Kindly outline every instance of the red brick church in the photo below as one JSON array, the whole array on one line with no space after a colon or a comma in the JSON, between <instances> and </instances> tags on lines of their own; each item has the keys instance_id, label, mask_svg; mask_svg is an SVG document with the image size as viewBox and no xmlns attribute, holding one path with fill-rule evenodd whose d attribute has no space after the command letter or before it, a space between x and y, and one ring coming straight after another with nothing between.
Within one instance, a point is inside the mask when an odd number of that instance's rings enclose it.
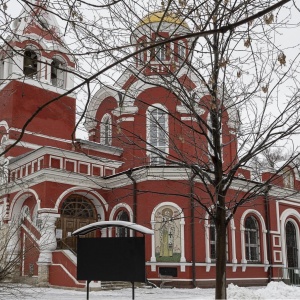
<instances>
[{"instance_id":1,"label":"red brick church","mask_svg":"<svg viewBox=\"0 0 300 300\"><path fill-rule=\"evenodd\" d=\"M213 286L215 274L215 229L204 209L192 200L193 192L204 201L207 197L202 190L202 181L192 177L190 171L173 162L182 160L191 162L210 147L204 139L195 140L188 128L192 128L195 121L178 96L170 92L166 83L169 72L176 72L176 80L187 92L196 94L195 109L203 119L208 119L208 113L199 103L207 101L201 83L184 62L190 59L188 50L194 40L183 38L158 48L156 52L142 51L135 56L135 61L120 77L113 86L103 86L94 95L88 106L85 125L89 135L89 140L78 139L72 140L76 118L76 101L74 93L67 93L72 89L75 60L64 45L57 22L50 12L40 12L37 8L29 13L25 11L12 25L15 35L1 51L0 78L0 152L13 145L0 159L0 231L7 244L0 251L6 255L6 261L21 257L13 276L42 284L70 287L85 287L85 283L76 280L76 241L70 234L82 226L101 220L121 220L134 222L155 230L155 235L146 237L146 276L149 281L159 285L162 273L169 274L177 286ZM300 196L296 194L286 197L287 192L300 190L300 181L292 167L276 180L277 186L264 196L257 197L253 202L240 208L230 222L227 234L227 280L239 284L262 284L277 278L283 267L299 267ZM147 16L137 25L131 37L132 44L139 50L157 36L167 38L174 34L181 36L190 32L189 25L174 15L164 16L159 12ZM222 125L224 145L224 164L233 160L237 154L237 144L228 141L235 140L235 112L225 113ZM242 186L249 188L255 185L249 168L239 169L227 197L232 199L243 194ZM90 235L100 237L132 236L133 232L123 229L108 228ZM271 170L261 175L263 181L273 174ZM194 143L201 145L195 150Z\"/></svg>"}]
</instances>

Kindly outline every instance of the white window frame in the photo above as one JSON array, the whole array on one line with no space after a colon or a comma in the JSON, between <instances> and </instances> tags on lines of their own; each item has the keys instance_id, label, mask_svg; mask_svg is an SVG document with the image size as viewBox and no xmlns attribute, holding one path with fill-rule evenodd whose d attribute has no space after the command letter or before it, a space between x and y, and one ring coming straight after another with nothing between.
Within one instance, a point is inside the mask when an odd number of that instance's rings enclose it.
<instances>
[{"instance_id":1,"label":"white window frame","mask_svg":"<svg viewBox=\"0 0 300 300\"><path fill-rule=\"evenodd\" d=\"M147 151L147 156L149 156L151 165L152 164L165 164L165 160L160 156L167 156L169 153L169 117L167 109L162 105L160 104L155 104L149 107L148 108L146 114L146 129ZM154 146L152 145L151 134L151 128L152 123L151 122L153 117L151 113L155 110L162 111L165 117L164 124L164 128L159 128L159 124L157 122L156 124L156 128L158 128L156 139L159 140L159 130L161 130L165 136L165 141L164 145L160 146L158 141ZM160 152L160 155L159 155L154 152Z\"/></svg>"},{"instance_id":2,"label":"white window frame","mask_svg":"<svg viewBox=\"0 0 300 300\"><path fill-rule=\"evenodd\" d=\"M244 232L245 236L245 259L249 262L254 263L258 263L261 261L260 246L260 230L259 223L256 217L252 215L250 215L245 218ZM251 229L246 227L246 222L250 217L255 223L256 228L255 229ZM251 240L250 235L254 233L255 231L256 233L256 239L255 243L251 243ZM254 259L250 257L251 255L251 250L252 248L256 249L256 256Z\"/></svg>"},{"instance_id":3,"label":"white window frame","mask_svg":"<svg viewBox=\"0 0 300 300\"><path fill-rule=\"evenodd\" d=\"M186 57L186 46L184 42L185 41L179 40L178 42L177 51L178 59L180 60L184 60Z\"/></svg>"},{"instance_id":4,"label":"white window frame","mask_svg":"<svg viewBox=\"0 0 300 300\"><path fill-rule=\"evenodd\" d=\"M161 45L156 47L155 50L155 60L159 62L162 62L167 60L167 44L165 43L166 44L161 44ZM164 39L161 39L157 40L157 42L162 42L163 40Z\"/></svg>"},{"instance_id":5,"label":"white window frame","mask_svg":"<svg viewBox=\"0 0 300 300\"><path fill-rule=\"evenodd\" d=\"M101 144L111 146L112 142L112 118L110 114L105 114L102 118L100 124L100 142Z\"/></svg>"}]
</instances>

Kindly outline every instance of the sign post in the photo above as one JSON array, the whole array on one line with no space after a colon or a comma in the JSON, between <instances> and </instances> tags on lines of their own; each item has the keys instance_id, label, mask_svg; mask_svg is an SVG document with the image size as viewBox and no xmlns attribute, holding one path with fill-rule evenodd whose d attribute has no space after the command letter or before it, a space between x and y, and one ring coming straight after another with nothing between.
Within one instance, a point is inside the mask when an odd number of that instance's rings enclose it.
<instances>
[{"instance_id":1,"label":"sign post","mask_svg":"<svg viewBox=\"0 0 300 300\"><path fill-rule=\"evenodd\" d=\"M154 234L153 230L151 230L143 226L134 223L123 221L101 221L84 226L71 234L77 237L77 280L87 280L87 300L89 299L89 284L92 280L103 281L127 281L132 283L132 299L135 299L134 282L146 282L145 269L145 234ZM109 228L107 227L122 227L137 231L144 235L141 237L91 238L81 238L79 237L97 229Z\"/></svg>"}]
</instances>

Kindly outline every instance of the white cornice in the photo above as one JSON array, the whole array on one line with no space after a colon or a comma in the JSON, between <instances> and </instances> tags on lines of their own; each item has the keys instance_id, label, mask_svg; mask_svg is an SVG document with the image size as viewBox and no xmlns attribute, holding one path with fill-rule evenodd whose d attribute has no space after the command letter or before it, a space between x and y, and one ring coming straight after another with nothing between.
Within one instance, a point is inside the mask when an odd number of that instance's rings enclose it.
<instances>
[{"instance_id":1,"label":"white cornice","mask_svg":"<svg viewBox=\"0 0 300 300\"><path fill-rule=\"evenodd\" d=\"M98 157L93 156L89 156L85 154L57 148L47 147L43 147L31 152L26 155L26 154L19 159L16 156L15 161L9 164L9 168L12 169L16 168L20 166L28 163L42 156L47 155L52 155L57 156L88 163L99 164L109 167L114 168L118 168L124 163L119 161Z\"/></svg>"},{"instance_id":2,"label":"white cornice","mask_svg":"<svg viewBox=\"0 0 300 300\"><path fill-rule=\"evenodd\" d=\"M77 139L76 142L79 143L81 148L86 149L91 149L98 152L103 153L111 154L112 155L121 156L123 152L123 149L121 148L116 147L102 144L101 143L93 142L85 140Z\"/></svg>"}]
</instances>

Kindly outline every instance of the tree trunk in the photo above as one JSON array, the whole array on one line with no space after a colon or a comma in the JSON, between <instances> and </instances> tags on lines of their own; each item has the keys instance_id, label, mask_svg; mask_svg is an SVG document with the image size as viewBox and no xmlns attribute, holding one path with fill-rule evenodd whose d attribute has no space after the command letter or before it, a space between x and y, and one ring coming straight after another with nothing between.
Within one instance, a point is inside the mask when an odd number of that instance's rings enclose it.
<instances>
[{"instance_id":1,"label":"tree trunk","mask_svg":"<svg viewBox=\"0 0 300 300\"><path fill-rule=\"evenodd\" d=\"M226 219L226 212L225 208L222 204L221 206L217 207L215 225L216 223L216 238L217 236L216 245L216 282L215 295L215 299L227 299L226 290L226 265L227 261L226 252L226 223L225 225Z\"/></svg>"}]
</instances>

